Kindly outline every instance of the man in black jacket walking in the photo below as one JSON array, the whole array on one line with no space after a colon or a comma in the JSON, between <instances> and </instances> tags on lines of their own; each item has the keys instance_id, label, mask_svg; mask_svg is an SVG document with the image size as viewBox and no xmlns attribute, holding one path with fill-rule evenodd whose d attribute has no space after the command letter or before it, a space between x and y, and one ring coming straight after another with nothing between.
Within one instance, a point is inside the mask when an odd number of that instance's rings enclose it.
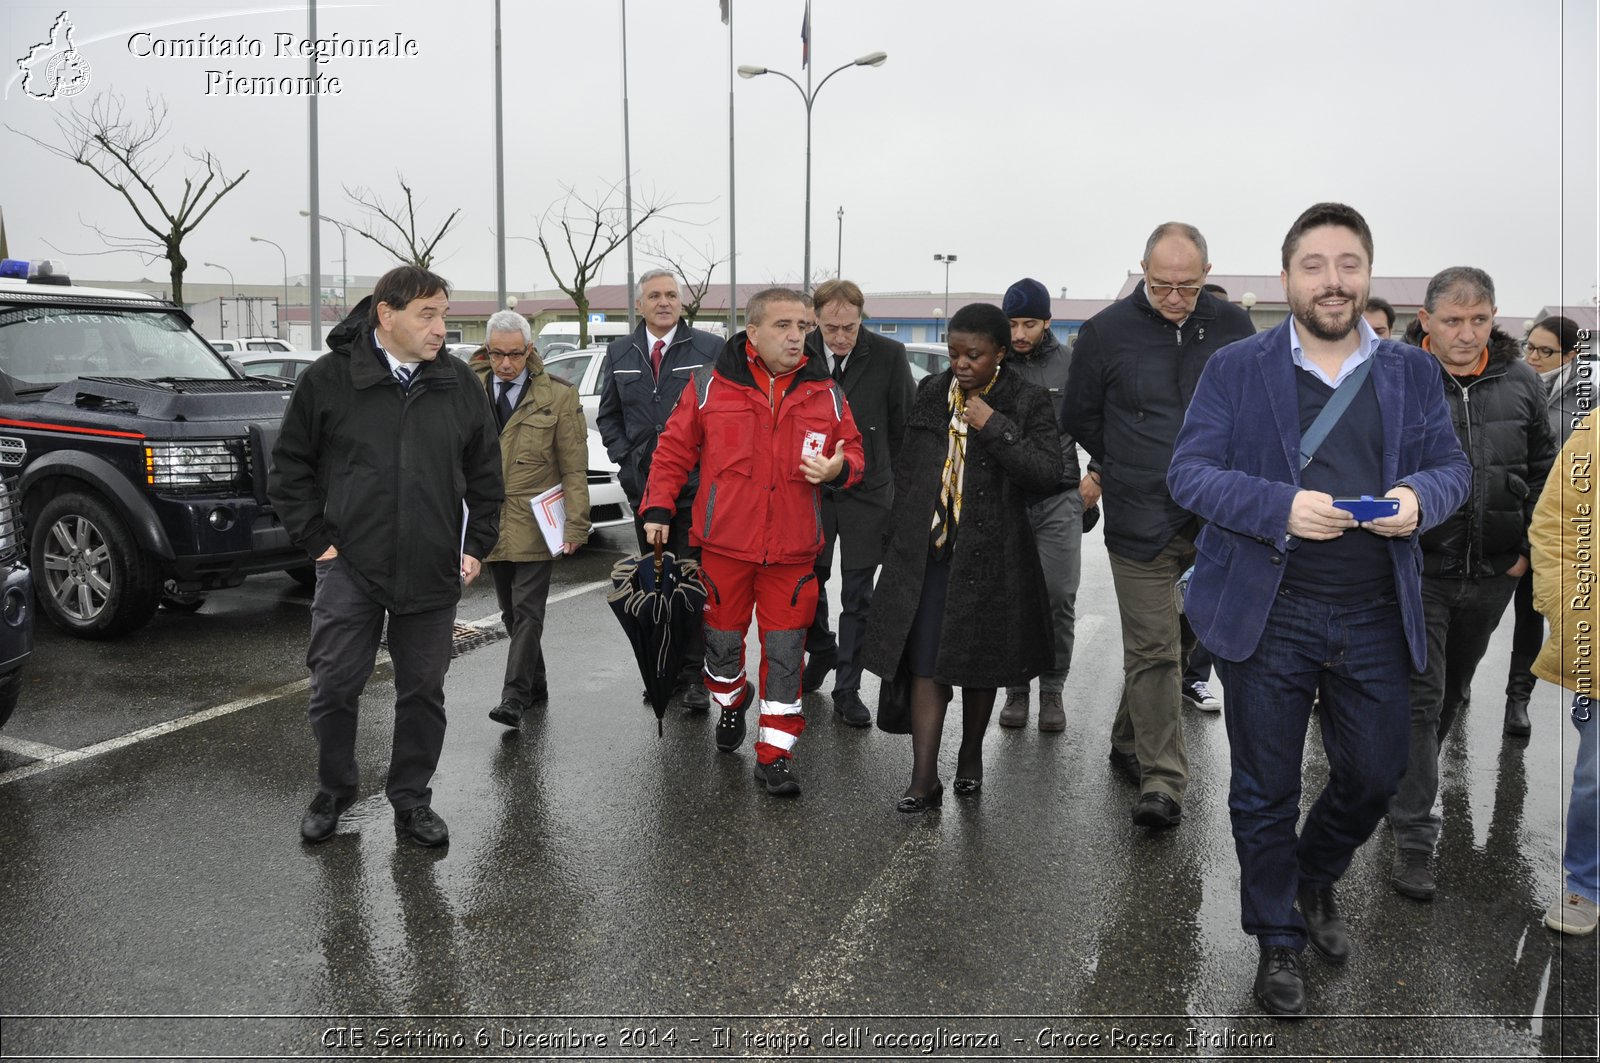
<instances>
[{"instance_id":1,"label":"man in black jacket walking","mask_svg":"<svg viewBox=\"0 0 1600 1063\"><path fill-rule=\"evenodd\" d=\"M714 365L725 344L714 335L694 328L681 318L682 306L677 275L668 269L647 270L637 281L636 306L641 321L632 333L608 344L601 376L603 384L595 422L611 460L620 467L619 480L635 513L636 534L641 552L649 550L639 509L658 440L693 370ZM679 557L698 559L701 551L688 540L699 478L697 470L691 472L672 516L666 548ZM684 671L679 684L686 710L707 711L710 701L702 678L703 638L696 624L686 647Z\"/></svg>"},{"instance_id":2,"label":"man in black jacket walking","mask_svg":"<svg viewBox=\"0 0 1600 1063\"><path fill-rule=\"evenodd\" d=\"M915 392L904 345L863 328L864 294L854 282L836 279L824 282L813 292L813 306L821 326L806 335L807 358L822 365L841 385L862 438L866 464L860 485L846 491L821 493L820 502L825 544L815 566L818 597L815 617L807 635L808 662L802 677L802 691L818 690L828 671L836 669L832 697L834 709L848 725L869 727L873 717L858 696L862 669L858 655L864 639L876 569L882 561L886 525L893 499L893 467L904 435L906 419ZM829 626L826 584L831 573L836 540L841 547L841 612L837 641Z\"/></svg>"},{"instance_id":3,"label":"man in black jacket walking","mask_svg":"<svg viewBox=\"0 0 1600 1063\"><path fill-rule=\"evenodd\" d=\"M1052 666L1039 676L1039 731L1060 732L1066 728L1062 691L1071 663L1074 640L1076 596L1080 580L1083 503L1079 493L1079 462L1073 437L1063 429L1059 430L1064 474L1052 491L1029 498L1028 512L1035 536L1051 608L1054 655ZM1048 288L1031 277L1013 284L1005 294L1002 307L1010 321L1011 349L1005 363L1009 371L1048 391L1059 427L1063 410L1071 355L1050 330L1052 311ZM997 722L1004 727L1024 727L1029 713L1029 685L1009 688Z\"/></svg>"},{"instance_id":4,"label":"man in black jacket walking","mask_svg":"<svg viewBox=\"0 0 1600 1063\"><path fill-rule=\"evenodd\" d=\"M1075 345L1067 392L1065 427L1102 468L1087 477L1100 480L1105 511L1104 533L1114 578L1123 634L1125 685L1112 730L1111 764L1141 788L1132 812L1134 824L1156 828L1177 825L1188 776L1181 722L1180 674L1184 655L1174 586L1195 557L1196 518L1173 502L1165 484L1173 446L1206 360L1221 347L1255 333L1247 313L1202 291L1210 266L1204 237L1192 226L1171 221L1156 228L1144 248L1142 284L1083 325Z\"/></svg>"},{"instance_id":5,"label":"man in black jacket walking","mask_svg":"<svg viewBox=\"0 0 1600 1063\"><path fill-rule=\"evenodd\" d=\"M446 727L443 685L449 661L457 602L496 541L503 492L497 435L486 393L464 362L440 356L448 304L448 283L425 269L406 265L390 271L329 337L330 350L298 379L273 454L269 496L292 537L316 563L317 579L307 663L312 672L309 718L319 746L318 791L300 824L306 842L326 841L358 792L355 747L358 700L373 669L386 615L396 694L392 752L387 785L398 837L431 847L448 842L447 825L432 811L429 783L438 763Z\"/></svg>"},{"instance_id":6,"label":"man in black jacket walking","mask_svg":"<svg viewBox=\"0 0 1600 1063\"><path fill-rule=\"evenodd\" d=\"M1390 881L1400 894L1419 901L1431 901L1436 888L1431 865L1443 821L1432 812L1438 789L1438 749L1470 691L1472 678L1520 578L1529 568L1528 524L1558 447L1545 412L1546 393L1535 371L1520 359L1517 343L1494 327L1495 295L1490 275L1473 267L1451 267L1431 278L1418 319L1425 334L1421 345L1437 358L1460 443L1473 469L1471 494L1459 510L1422 536L1422 591L1427 639L1427 667L1410 678L1412 728L1408 767L1388 812L1396 848Z\"/></svg>"}]
</instances>

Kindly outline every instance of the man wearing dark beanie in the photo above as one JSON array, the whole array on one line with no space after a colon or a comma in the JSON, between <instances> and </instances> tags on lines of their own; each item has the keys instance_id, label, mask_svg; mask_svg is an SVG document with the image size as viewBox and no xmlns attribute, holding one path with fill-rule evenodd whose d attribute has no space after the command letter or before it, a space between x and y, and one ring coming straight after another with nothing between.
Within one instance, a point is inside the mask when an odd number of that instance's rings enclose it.
<instances>
[{"instance_id":1,"label":"man wearing dark beanie","mask_svg":"<svg viewBox=\"0 0 1600 1063\"><path fill-rule=\"evenodd\" d=\"M1059 432L1064 474L1051 491L1028 498L1028 509L1049 597L1055 661L1040 677L1038 728L1049 733L1066 729L1062 691L1071 664L1075 621L1075 600L1080 578L1083 503L1078 490L1079 470L1075 442L1062 426L1070 353L1050 331L1051 301L1048 289L1040 281L1027 277L1013 284L1005 294L1002 306L1011 323L1011 354L1005 359L1009 370L1050 392ZM1021 728L1028 722L1030 687L1008 687L1006 700L997 720L1002 727Z\"/></svg>"}]
</instances>

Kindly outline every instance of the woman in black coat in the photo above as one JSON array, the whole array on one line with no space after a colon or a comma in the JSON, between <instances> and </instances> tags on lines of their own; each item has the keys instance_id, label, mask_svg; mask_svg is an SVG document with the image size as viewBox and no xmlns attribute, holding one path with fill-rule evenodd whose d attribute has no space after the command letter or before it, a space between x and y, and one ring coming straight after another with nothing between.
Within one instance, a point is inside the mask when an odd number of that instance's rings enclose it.
<instances>
[{"instance_id":1,"label":"woman in black coat","mask_svg":"<svg viewBox=\"0 0 1600 1063\"><path fill-rule=\"evenodd\" d=\"M1049 606L1032 529L1025 508L1027 494L1051 491L1062 475L1059 433L1047 392L1001 370L1009 339L1009 321L1000 307L974 303L957 311L948 324L951 369L923 381L917 391L895 468L895 489L883 570L873 597L864 654L864 667L889 680L903 666L911 675L912 780L897 808L915 814L942 802L937 760L945 713L954 686L962 686L963 736L957 763L956 794L976 794L982 779L981 747L998 687L1024 684L1052 663L1053 646Z\"/></svg>"}]
</instances>

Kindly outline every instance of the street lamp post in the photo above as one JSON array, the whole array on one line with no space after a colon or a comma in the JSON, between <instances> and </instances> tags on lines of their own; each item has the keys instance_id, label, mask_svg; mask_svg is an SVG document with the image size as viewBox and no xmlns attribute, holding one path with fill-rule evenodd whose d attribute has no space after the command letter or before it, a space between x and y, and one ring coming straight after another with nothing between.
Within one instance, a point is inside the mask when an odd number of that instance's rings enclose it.
<instances>
[{"instance_id":1,"label":"street lamp post","mask_svg":"<svg viewBox=\"0 0 1600 1063\"><path fill-rule=\"evenodd\" d=\"M1253 308L1256 304L1257 300L1257 296L1252 291L1247 291L1242 294L1240 301L1242 307L1246 310L1247 316L1251 318L1253 325Z\"/></svg>"},{"instance_id":2,"label":"street lamp post","mask_svg":"<svg viewBox=\"0 0 1600 1063\"><path fill-rule=\"evenodd\" d=\"M210 262L204 262L203 265L209 268L216 268L228 273L230 280L230 286L233 290L233 296L236 302L235 310L237 313L237 301L238 297L236 281L231 270L224 266ZM219 330L221 334L219 338L226 339L226 323L219 309Z\"/></svg>"},{"instance_id":3,"label":"street lamp post","mask_svg":"<svg viewBox=\"0 0 1600 1063\"><path fill-rule=\"evenodd\" d=\"M792 84L801 95L806 111L806 140L804 254L804 276L802 282L802 290L809 291L811 286L811 258L812 110L815 99L827 82L838 73L853 66L881 66L887 59L887 52L877 51L856 59L831 71L809 93L792 77L782 72L759 66L741 65L738 69L739 76L746 79L768 74L775 74Z\"/></svg>"},{"instance_id":4,"label":"street lamp post","mask_svg":"<svg viewBox=\"0 0 1600 1063\"><path fill-rule=\"evenodd\" d=\"M342 316L347 316L350 309L348 302L348 284L347 229L346 224L325 215L318 214L317 218L322 221L333 224L339 229L341 236L341 268ZM303 217L311 217L311 211L302 209L299 213Z\"/></svg>"},{"instance_id":5,"label":"street lamp post","mask_svg":"<svg viewBox=\"0 0 1600 1063\"><path fill-rule=\"evenodd\" d=\"M838 239L836 263L836 279L842 279L842 235L844 212L842 204L838 209L837 213L838 223Z\"/></svg>"},{"instance_id":6,"label":"street lamp post","mask_svg":"<svg viewBox=\"0 0 1600 1063\"><path fill-rule=\"evenodd\" d=\"M936 253L933 257L935 262L943 262L945 269L944 300L945 307L948 308L949 304L949 273L950 265L957 260L957 255L953 254L942 254Z\"/></svg>"},{"instance_id":7,"label":"street lamp post","mask_svg":"<svg viewBox=\"0 0 1600 1063\"><path fill-rule=\"evenodd\" d=\"M230 280L230 286L233 291L233 298L238 299L237 285L232 272L228 267L212 262L204 262L203 265L210 268L216 268L228 273Z\"/></svg>"},{"instance_id":8,"label":"street lamp post","mask_svg":"<svg viewBox=\"0 0 1600 1063\"><path fill-rule=\"evenodd\" d=\"M285 317L288 304L288 288L287 257L281 245L269 239L252 236L248 238L253 242L259 242L268 244L278 249L283 260L283 297L277 317L278 321L277 335L281 339L285 338Z\"/></svg>"}]
</instances>

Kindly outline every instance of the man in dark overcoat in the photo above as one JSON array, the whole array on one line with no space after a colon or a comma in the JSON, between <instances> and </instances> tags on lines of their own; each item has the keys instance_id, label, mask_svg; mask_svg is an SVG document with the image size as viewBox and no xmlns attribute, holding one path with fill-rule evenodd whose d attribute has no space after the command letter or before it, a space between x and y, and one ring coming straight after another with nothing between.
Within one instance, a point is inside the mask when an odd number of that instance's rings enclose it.
<instances>
[{"instance_id":1,"label":"man in dark overcoat","mask_svg":"<svg viewBox=\"0 0 1600 1063\"><path fill-rule=\"evenodd\" d=\"M804 691L818 690L828 671L836 669L832 697L834 709L848 725L868 727L873 719L858 695L861 675L859 652L864 638L875 573L882 559L884 533L893 499L893 467L904 434L907 414L915 391L904 345L864 328L864 295L854 282L836 279L824 282L813 293L813 305L821 327L809 333L805 347L810 360L819 361L843 388L863 441L866 463L862 481L855 489L821 494L825 546L815 565L818 600L815 618L807 634L808 663L801 683ZM831 573L836 540L841 546L841 611L837 641L829 626L826 584Z\"/></svg>"}]
</instances>

